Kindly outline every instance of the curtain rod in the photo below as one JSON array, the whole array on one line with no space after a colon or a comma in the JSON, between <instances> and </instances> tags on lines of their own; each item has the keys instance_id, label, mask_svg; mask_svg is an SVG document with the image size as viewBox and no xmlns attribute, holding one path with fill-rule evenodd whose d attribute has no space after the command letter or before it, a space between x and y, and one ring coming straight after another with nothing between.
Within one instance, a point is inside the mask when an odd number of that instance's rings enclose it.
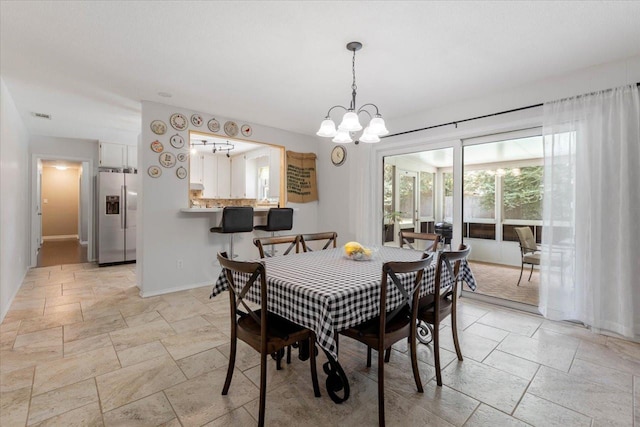
<instances>
[{"instance_id":1,"label":"curtain rod","mask_svg":"<svg viewBox=\"0 0 640 427\"><path fill-rule=\"evenodd\" d=\"M446 126L455 125L455 128L460 123L491 117L515 112L543 106L545 103L541 103L518 108L485 115L450 122L426 127L400 132L385 136L380 138L386 138L417 132L423 131ZM635 85L640 88L640 81Z\"/></svg>"}]
</instances>

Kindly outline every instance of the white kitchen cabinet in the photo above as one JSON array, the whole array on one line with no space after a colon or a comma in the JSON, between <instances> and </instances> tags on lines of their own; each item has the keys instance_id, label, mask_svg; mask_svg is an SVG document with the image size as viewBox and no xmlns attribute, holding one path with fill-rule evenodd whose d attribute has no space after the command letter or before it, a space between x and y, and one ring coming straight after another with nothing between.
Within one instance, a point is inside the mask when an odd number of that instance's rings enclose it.
<instances>
[{"instance_id":1,"label":"white kitchen cabinet","mask_svg":"<svg viewBox=\"0 0 640 427\"><path fill-rule=\"evenodd\" d=\"M280 198L280 189L281 167L281 149L279 148L270 147L269 152L270 156L269 167L269 185L268 198Z\"/></svg>"},{"instance_id":2,"label":"white kitchen cabinet","mask_svg":"<svg viewBox=\"0 0 640 427\"><path fill-rule=\"evenodd\" d=\"M104 142L100 142L99 147L99 163L100 167L125 168L137 168L137 146L133 146L122 144Z\"/></svg>"},{"instance_id":3,"label":"white kitchen cabinet","mask_svg":"<svg viewBox=\"0 0 640 427\"><path fill-rule=\"evenodd\" d=\"M244 155L239 155L231 158L231 198L244 198L246 193L246 160Z\"/></svg>"},{"instance_id":4,"label":"white kitchen cabinet","mask_svg":"<svg viewBox=\"0 0 640 427\"><path fill-rule=\"evenodd\" d=\"M203 198L217 198L218 196L217 164L218 160L218 156L214 155L204 155L202 165L202 183L204 187L203 194Z\"/></svg>"},{"instance_id":5,"label":"white kitchen cabinet","mask_svg":"<svg viewBox=\"0 0 640 427\"><path fill-rule=\"evenodd\" d=\"M190 155L190 183L203 184L203 155Z\"/></svg>"},{"instance_id":6,"label":"white kitchen cabinet","mask_svg":"<svg viewBox=\"0 0 640 427\"><path fill-rule=\"evenodd\" d=\"M220 198L227 198L231 197L231 166L230 159L225 156L218 156L217 167L217 174L218 196Z\"/></svg>"}]
</instances>

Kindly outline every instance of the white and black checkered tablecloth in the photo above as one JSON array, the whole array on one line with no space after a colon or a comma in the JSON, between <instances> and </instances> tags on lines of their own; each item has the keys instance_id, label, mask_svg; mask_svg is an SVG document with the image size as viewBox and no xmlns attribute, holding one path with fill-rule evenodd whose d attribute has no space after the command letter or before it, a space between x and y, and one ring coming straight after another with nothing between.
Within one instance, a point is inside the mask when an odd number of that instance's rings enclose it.
<instances>
[{"instance_id":1,"label":"white and black checkered tablecloth","mask_svg":"<svg viewBox=\"0 0 640 427\"><path fill-rule=\"evenodd\" d=\"M265 267L269 292L267 305L268 310L314 331L319 345L329 352L337 360L336 342L335 333L359 324L379 314L379 295L382 272L382 263L390 261L414 261L420 259L423 252L389 247L380 247L370 261L356 261L346 258L342 248L319 251L262 259ZM432 291L435 281L436 257L423 275L421 297ZM473 291L476 287L475 280L467 262L462 261L460 277ZM401 302L401 295L393 285L386 304L389 311ZM225 275L221 273L213 288L212 297L226 290L228 285ZM250 291L247 299L254 302L259 302L259 285L254 285ZM442 269L443 286L448 286L452 279L448 269ZM245 283L249 276L238 273L233 276L237 284ZM411 275L398 275L406 286L412 283Z\"/></svg>"}]
</instances>

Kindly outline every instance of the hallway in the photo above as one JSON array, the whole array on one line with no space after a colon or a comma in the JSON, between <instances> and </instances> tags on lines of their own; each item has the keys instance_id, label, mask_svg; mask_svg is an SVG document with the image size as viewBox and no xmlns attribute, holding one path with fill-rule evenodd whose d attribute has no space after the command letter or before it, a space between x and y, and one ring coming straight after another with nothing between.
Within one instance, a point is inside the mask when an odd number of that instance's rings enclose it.
<instances>
[{"instance_id":1,"label":"hallway","mask_svg":"<svg viewBox=\"0 0 640 427\"><path fill-rule=\"evenodd\" d=\"M70 239L66 240L51 240L43 242L43 244L38 253L37 267L45 267L59 265L84 263L88 262L87 253L87 246L80 244L78 239Z\"/></svg>"}]
</instances>

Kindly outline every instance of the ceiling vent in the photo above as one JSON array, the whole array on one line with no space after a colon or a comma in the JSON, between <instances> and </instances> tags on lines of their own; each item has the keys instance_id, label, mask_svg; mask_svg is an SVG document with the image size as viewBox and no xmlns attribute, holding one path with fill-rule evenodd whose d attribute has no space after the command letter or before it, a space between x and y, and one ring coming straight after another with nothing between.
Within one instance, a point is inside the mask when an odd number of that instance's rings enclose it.
<instances>
[{"instance_id":1,"label":"ceiling vent","mask_svg":"<svg viewBox=\"0 0 640 427\"><path fill-rule=\"evenodd\" d=\"M33 112L31 113L34 117L38 118L51 120L51 116L50 114Z\"/></svg>"}]
</instances>

